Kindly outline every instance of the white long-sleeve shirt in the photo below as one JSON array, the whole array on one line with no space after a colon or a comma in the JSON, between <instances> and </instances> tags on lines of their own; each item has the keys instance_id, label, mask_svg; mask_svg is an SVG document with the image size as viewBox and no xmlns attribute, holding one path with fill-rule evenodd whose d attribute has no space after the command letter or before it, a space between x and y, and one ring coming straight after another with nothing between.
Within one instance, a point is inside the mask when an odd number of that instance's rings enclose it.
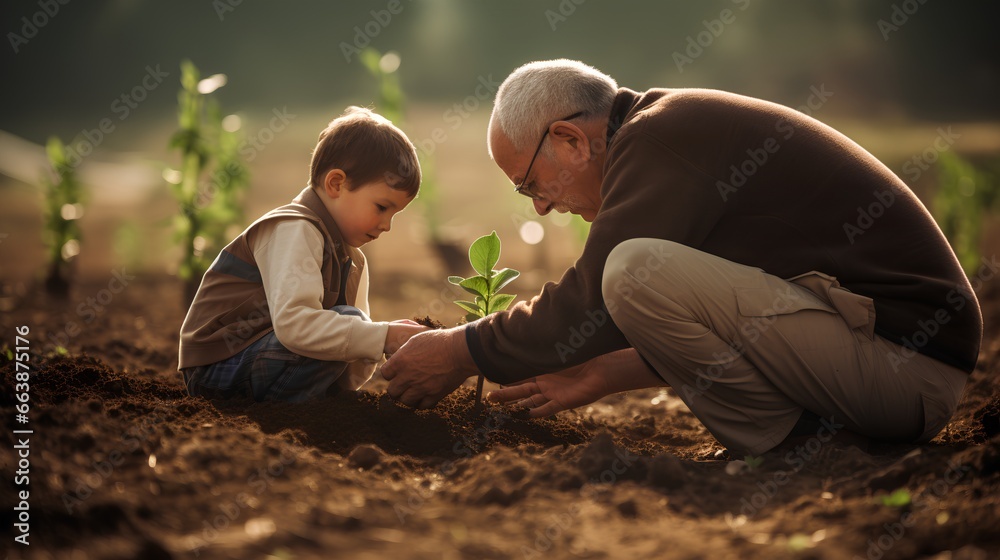
<instances>
[{"instance_id":1,"label":"white long-sleeve shirt","mask_svg":"<svg viewBox=\"0 0 1000 560\"><path fill-rule=\"evenodd\" d=\"M356 389L369 379L382 358L389 323L367 321L361 317L345 315L323 308L323 285L320 273L323 251L323 237L315 225L304 219L268 220L258 226L249 241L261 275L276 337L290 351L303 356L328 361L349 362L348 368L337 382L342 387ZM368 266L362 266L360 273L356 262L346 274L361 274L355 306L369 316L368 293L369 289Z\"/></svg>"}]
</instances>

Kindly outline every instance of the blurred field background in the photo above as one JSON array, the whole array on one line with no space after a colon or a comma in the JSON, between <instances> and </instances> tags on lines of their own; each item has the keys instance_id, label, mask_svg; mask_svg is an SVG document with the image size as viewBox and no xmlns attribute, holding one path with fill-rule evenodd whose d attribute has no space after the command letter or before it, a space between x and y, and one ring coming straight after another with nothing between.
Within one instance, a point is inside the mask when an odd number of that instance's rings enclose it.
<instances>
[{"instance_id":1,"label":"blurred field background","mask_svg":"<svg viewBox=\"0 0 1000 560\"><path fill-rule=\"evenodd\" d=\"M176 130L181 60L190 59L204 75L225 74L227 83L212 94L245 136L249 182L243 220L230 226L232 236L262 213L291 199L306 183L310 152L320 129L351 103L386 112L379 84L357 54L366 47L397 55L384 60L402 90L402 126L426 160L425 177L436 187L431 205L415 204L395 219L392 233L364 249L371 263L373 316L381 321L427 313L451 325L461 317L445 277L470 271L449 269L427 242L433 227L442 240L461 248L495 228L504 242L500 264L525 273L509 289L524 300L561 275L581 251L585 228L563 216L538 218L487 156L485 138L493 90L514 67L532 60L562 57L579 59L615 77L624 88L699 87L722 89L798 107L847 134L898 173L933 210L942 176L953 176L960 225L972 211L983 220L972 243L985 256L1000 250L996 203L1000 172L1000 34L996 34L997 2L733 0L662 2L575 0L464 2L456 0L345 2L273 2L225 0L183 3L142 0L108 0L89 2L8 1L1 10L8 43L1 49L6 86L0 90L0 251L5 298L37 288L46 270L44 183L51 174L43 146L54 135L82 153L90 142L92 150L75 169L85 194L81 212L71 211L82 232L75 264L79 276L99 280L124 266L139 277L176 275L183 252L171 230L178 208L167 181L181 165L180 154L167 146ZM523 224L536 219L545 235L539 242L521 237ZM934 146L943 129L958 135L943 151ZM816 91L833 93L819 108L807 109ZM150 69L169 74L149 89ZM122 104L139 87L143 100ZM110 119L114 130L100 131L102 119ZM182 305L172 299L152 304ZM203 247L213 257L219 247Z\"/></svg>"}]
</instances>

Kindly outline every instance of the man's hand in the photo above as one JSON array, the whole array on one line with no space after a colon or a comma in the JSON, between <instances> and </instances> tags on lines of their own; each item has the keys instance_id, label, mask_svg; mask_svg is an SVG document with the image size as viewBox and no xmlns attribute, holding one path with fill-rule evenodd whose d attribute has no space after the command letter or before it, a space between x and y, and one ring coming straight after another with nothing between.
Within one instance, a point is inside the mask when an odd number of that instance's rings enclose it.
<instances>
[{"instance_id":1,"label":"man's hand","mask_svg":"<svg viewBox=\"0 0 1000 560\"><path fill-rule=\"evenodd\" d=\"M392 399L416 408L431 408L441 399L456 389L468 377L479 373L469 353L462 327L452 329L428 330L409 339L381 368L382 376L390 382L387 392Z\"/></svg>"},{"instance_id":2,"label":"man's hand","mask_svg":"<svg viewBox=\"0 0 1000 560\"><path fill-rule=\"evenodd\" d=\"M549 416L558 412L582 406L614 393L630 390L664 385L663 381L647 367L634 349L626 349L599 356L572 368L531 378L520 383L491 392L486 398L495 402L520 404L529 408L531 417Z\"/></svg>"},{"instance_id":3,"label":"man's hand","mask_svg":"<svg viewBox=\"0 0 1000 560\"><path fill-rule=\"evenodd\" d=\"M389 324L383 352L388 355L392 355L413 336L430 328L419 324L411 320L405 319L403 320L393 321Z\"/></svg>"}]
</instances>

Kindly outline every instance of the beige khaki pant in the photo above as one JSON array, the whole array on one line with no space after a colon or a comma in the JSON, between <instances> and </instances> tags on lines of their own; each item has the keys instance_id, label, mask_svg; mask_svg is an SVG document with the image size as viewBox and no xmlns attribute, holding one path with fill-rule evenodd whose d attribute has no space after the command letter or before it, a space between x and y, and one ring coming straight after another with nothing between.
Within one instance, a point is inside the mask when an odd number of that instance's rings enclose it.
<instances>
[{"instance_id":1,"label":"beige khaki pant","mask_svg":"<svg viewBox=\"0 0 1000 560\"><path fill-rule=\"evenodd\" d=\"M920 442L929 440L948 423L960 399L968 376L963 371L895 344L874 334L875 312L872 300L844 289L834 278L816 271L785 280L753 267L742 265L667 240L641 238L623 242L610 253L603 277L603 292L608 312L631 344L658 372L720 443L739 453L761 454L779 444L793 428L804 409L829 420L829 424L877 439Z\"/></svg>"}]
</instances>

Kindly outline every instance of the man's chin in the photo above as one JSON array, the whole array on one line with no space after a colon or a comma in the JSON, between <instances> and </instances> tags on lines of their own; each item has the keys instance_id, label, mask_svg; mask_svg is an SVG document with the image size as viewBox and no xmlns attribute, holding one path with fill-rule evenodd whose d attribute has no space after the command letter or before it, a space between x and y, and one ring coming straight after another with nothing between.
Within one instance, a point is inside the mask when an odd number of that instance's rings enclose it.
<instances>
[{"instance_id":1,"label":"man's chin","mask_svg":"<svg viewBox=\"0 0 1000 560\"><path fill-rule=\"evenodd\" d=\"M589 223L595 219L597 212L596 210L570 207L563 208L555 208L556 211L560 213L568 213L580 216L585 221Z\"/></svg>"}]
</instances>

